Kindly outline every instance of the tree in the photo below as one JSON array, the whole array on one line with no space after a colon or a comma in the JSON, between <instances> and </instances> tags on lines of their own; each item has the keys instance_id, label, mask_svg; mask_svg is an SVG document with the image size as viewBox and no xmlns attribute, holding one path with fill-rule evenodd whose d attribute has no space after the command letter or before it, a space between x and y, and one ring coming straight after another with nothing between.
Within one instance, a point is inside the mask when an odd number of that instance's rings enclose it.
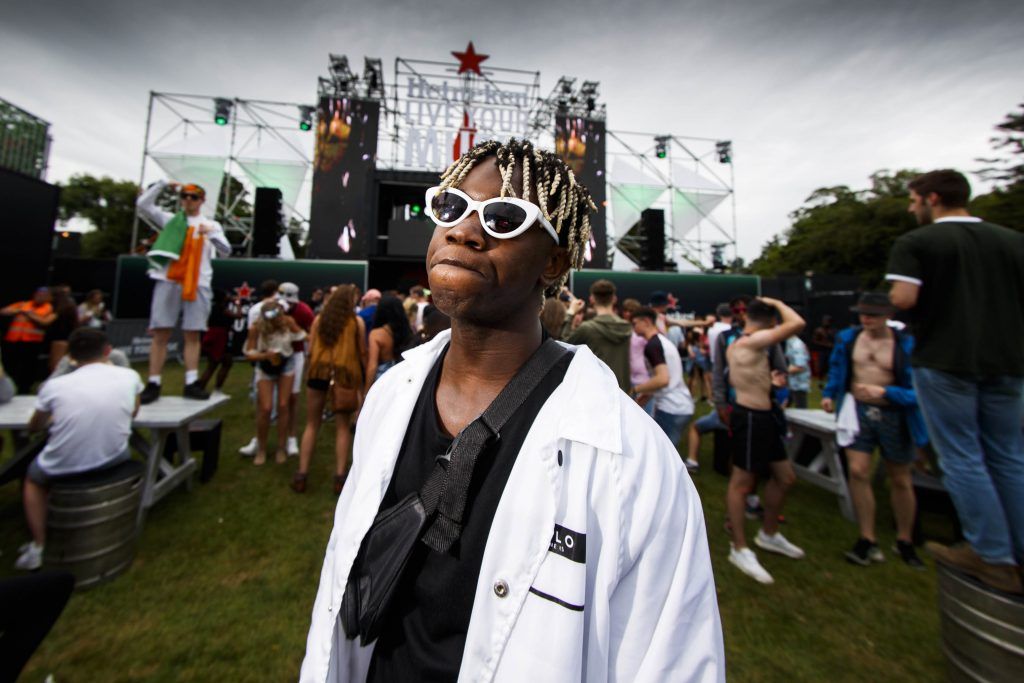
<instances>
[{"instance_id":1,"label":"tree","mask_svg":"<svg viewBox=\"0 0 1024 683\"><path fill-rule=\"evenodd\" d=\"M859 275L864 287L875 287L882 279L890 247L895 237L917 226L907 210L907 181L918 173L907 169L894 172L881 170L870 176L871 187L864 190L853 190L847 186L821 187L810 194L804 205L791 214L792 226L781 236L773 237L765 246L761 255L749 266L752 272L760 275L801 274L809 270L826 273Z\"/></svg>"},{"instance_id":2,"label":"tree","mask_svg":"<svg viewBox=\"0 0 1024 683\"><path fill-rule=\"evenodd\" d=\"M1006 151L1011 156L1004 158L981 158L977 160L991 165L977 172L983 178L1001 183L1005 183L1008 188L1024 186L1024 103L1018 105L1021 111L1010 111L1002 122L996 125L998 135L990 139L994 149Z\"/></svg>"},{"instance_id":3,"label":"tree","mask_svg":"<svg viewBox=\"0 0 1024 683\"><path fill-rule=\"evenodd\" d=\"M130 181L118 181L106 176L98 178L87 174L79 174L71 177L61 188L60 201L58 211L59 218L64 221L74 218L86 219L96 229L83 235L82 246L83 255L95 258L115 256L129 251L135 211L135 203L139 190L137 185Z\"/></svg>"}]
</instances>

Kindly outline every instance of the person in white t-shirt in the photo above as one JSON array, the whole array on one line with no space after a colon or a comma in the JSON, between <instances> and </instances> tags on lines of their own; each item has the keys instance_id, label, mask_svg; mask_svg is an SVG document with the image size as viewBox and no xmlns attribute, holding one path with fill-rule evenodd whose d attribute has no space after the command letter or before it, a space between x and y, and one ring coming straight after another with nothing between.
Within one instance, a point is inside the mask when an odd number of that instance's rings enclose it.
<instances>
[{"instance_id":1,"label":"person in white t-shirt","mask_svg":"<svg viewBox=\"0 0 1024 683\"><path fill-rule=\"evenodd\" d=\"M109 364L108 358L111 348L104 332L90 328L78 328L69 337L69 354L78 368L68 374L48 380L40 389L28 429L38 431L49 428L49 438L43 450L29 466L23 488L23 504L32 539L16 562L16 568L30 570L40 568L45 540L48 491L53 480L62 476L75 475L107 468L127 460L130 456L128 445L132 419L139 409L142 381L134 370Z\"/></svg>"},{"instance_id":2,"label":"person in white t-shirt","mask_svg":"<svg viewBox=\"0 0 1024 683\"><path fill-rule=\"evenodd\" d=\"M654 409L654 419L677 448L683 432L694 412L694 404L684 378L681 358L675 344L657 330L657 313L653 308L641 308L633 314L631 321L634 331L648 341L643 353L651 369L651 379L631 388L634 396L653 395Z\"/></svg>"},{"instance_id":3,"label":"person in white t-shirt","mask_svg":"<svg viewBox=\"0 0 1024 683\"><path fill-rule=\"evenodd\" d=\"M149 325L153 338L149 360L149 375L141 403L146 404L158 400L161 390L161 374L166 358L170 334L181 317L184 343L185 386L183 394L186 398L204 400L210 397L198 382L202 332L206 330L212 303L213 256L227 257L231 251L231 246L220 224L202 214L200 210L205 201L205 190L197 184L178 185L161 180L148 187L137 200L137 212L162 230L175 216L156 205L157 199L166 186L179 192L182 211L192 231L192 240L202 240L195 293L184 292L182 284L169 278L168 271L172 262L162 267L154 267L149 270L149 277L155 281ZM184 248L181 255L184 261Z\"/></svg>"}]
</instances>

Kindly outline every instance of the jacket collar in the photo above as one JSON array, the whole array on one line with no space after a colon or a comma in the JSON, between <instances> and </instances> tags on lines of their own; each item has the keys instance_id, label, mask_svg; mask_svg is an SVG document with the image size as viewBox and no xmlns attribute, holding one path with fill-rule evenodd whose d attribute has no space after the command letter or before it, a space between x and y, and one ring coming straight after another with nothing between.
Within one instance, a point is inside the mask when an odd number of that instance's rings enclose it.
<instances>
[{"instance_id":1,"label":"jacket collar","mask_svg":"<svg viewBox=\"0 0 1024 683\"><path fill-rule=\"evenodd\" d=\"M552 399L573 396L571 405L568 400L549 400L546 409L558 410L557 437L590 445L598 449L615 453L622 453L621 420L607 418L620 415L620 401L625 398L613 373L585 345L573 346L559 342L567 349L575 352L561 386L552 394ZM410 377L422 378L415 385L419 388L439 354L450 341L451 331L447 330L434 337L431 341L405 352L403 365L408 362Z\"/></svg>"}]
</instances>

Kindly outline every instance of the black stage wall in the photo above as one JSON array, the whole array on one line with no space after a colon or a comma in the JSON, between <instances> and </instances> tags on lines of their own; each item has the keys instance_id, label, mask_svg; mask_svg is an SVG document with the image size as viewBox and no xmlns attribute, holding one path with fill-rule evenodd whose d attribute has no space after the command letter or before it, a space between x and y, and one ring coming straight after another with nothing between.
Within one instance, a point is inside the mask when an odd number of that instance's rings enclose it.
<instances>
[{"instance_id":1,"label":"black stage wall","mask_svg":"<svg viewBox=\"0 0 1024 683\"><path fill-rule=\"evenodd\" d=\"M380 104L376 101L326 97L321 100L318 110L317 136L310 221L308 256L315 259L364 259L369 255L375 233L374 218L373 176L375 167Z\"/></svg>"},{"instance_id":2,"label":"black stage wall","mask_svg":"<svg viewBox=\"0 0 1024 683\"><path fill-rule=\"evenodd\" d=\"M35 289L48 283L48 275L60 191L58 187L7 169L0 169L0 274L0 306L29 298Z\"/></svg>"},{"instance_id":3,"label":"black stage wall","mask_svg":"<svg viewBox=\"0 0 1024 683\"><path fill-rule=\"evenodd\" d=\"M570 288L576 297L585 298L589 295L589 288L597 279L609 279L615 284L619 303L628 298L634 298L646 305L651 293L658 290L673 294L679 301L678 306L681 311L702 316L713 313L717 305L741 294L756 296L760 294L760 277L751 275L651 272L631 272L590 269L571 273Z\"/></svg>"},{"instance_id":4,"label":"black stage wall","mask_svg":"<svg viewBox=\"0 0 1024 683\"><path fill-rule=\"evenodd\" d=\"M230 295L243 295L252 290L253 296L263 280L274 279L280 282L289 281L299 285L301 299L307 300L314 288L348 283L355 284L365 291L367 278L367 264L363 261L350 261L255 259L214 259L213 288L226 290ZM143 256L119 256L117 264L117 283L112 310L116 318L148 318L154 281L146 275L147 263Z\"/></svg>"},{"instance_id":5,"label":"black stage wall","mask_svg":"<svg viewBox=\"0 0 1024 683\"><path fill-rule=\"evenodd\" d=\"M590 217L592 233L590 248L590 259L584 264L586 268L602 269L608 267L606 229L606 167L605 121L557 116L555 122L555 151L572 169L577 180L587 187L598 209L597 213Z\"/></svg>"}]
</instances>

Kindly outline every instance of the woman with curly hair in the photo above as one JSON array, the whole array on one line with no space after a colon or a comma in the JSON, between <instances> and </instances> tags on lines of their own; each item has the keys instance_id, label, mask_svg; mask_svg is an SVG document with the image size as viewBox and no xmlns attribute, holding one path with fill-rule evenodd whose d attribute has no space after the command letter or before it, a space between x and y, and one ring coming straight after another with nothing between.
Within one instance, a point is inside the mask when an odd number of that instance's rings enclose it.
<instances>
[{"instance_id":1,"label":"woman with curly hair","mask_svg":"<svg viewBox=\"0 0 1024 683\"><path fill-rule=\"evenodd\" d=\"M324 407L330 392L336 428L334 492L340 494L348 473L348 456L352 439L351 424L360 404L364 381L364 364L366 356L366 334L364 321L355 313L354 307L358 296L358 289L352 285L341 285L332 292L314 322L310 333L311 341L307 377L307 418L300 449L299 469L293 477L291 488L298 493L305 492L309 467L322 421Z\"/></svg>"},{"instance_id":2,"label":"woman with curly hair","mask_svg":"<svg viewBox=\"0 0 1024 683\"><path fill-rule=\"evenodd\" d=\"M257 321L250 328L245 347L245 354L248 359L256 362L257 394L257 452L252 464L263 465L266 461L266 447L272 409L274 388L278 387L278 439L275 459L278 464L285 462L289 419L289 399L294 378L296 363L292 342L304 339L307 335L292 318L286 314L282 305L274 300L263 302Z\"/></svg>"},{"instance_id":3,"label":"woman with curly hair","mask_svg":"<svg viewBox=\"0 0 1024 683\"><path fill-rule=\"evenodd\" d=\"M369 336L367 370L365 384L366 393L373 383L399 360L402 352L407 349L413 340L413 332L402 303L398 298L390 295L382 298L375 313L373 327Z\"/></svg>"}]
</instances>

